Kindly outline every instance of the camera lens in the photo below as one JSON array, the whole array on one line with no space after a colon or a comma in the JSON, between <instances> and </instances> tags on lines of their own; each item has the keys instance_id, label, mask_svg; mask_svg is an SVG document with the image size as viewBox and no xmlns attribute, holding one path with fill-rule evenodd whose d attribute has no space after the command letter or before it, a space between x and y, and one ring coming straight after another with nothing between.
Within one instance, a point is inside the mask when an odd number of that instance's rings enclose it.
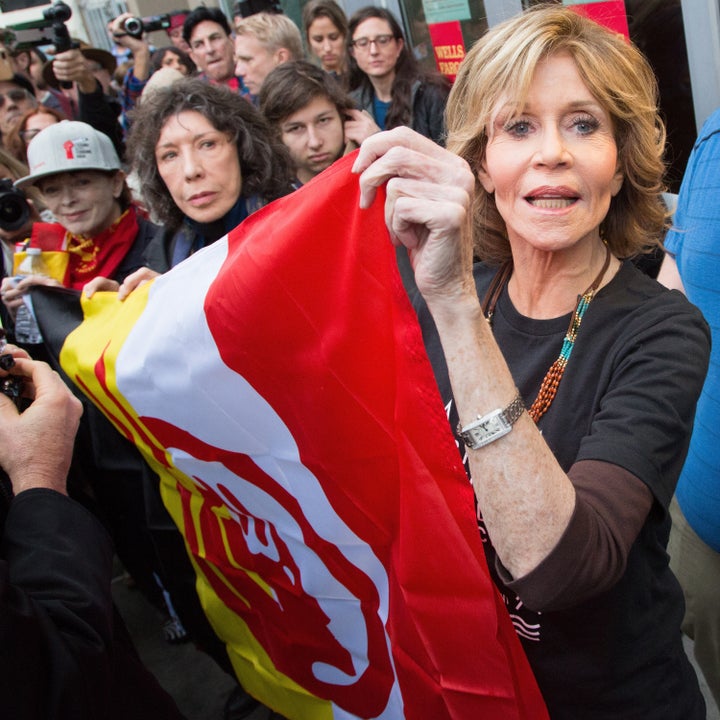
<instances>
[{"instance_id":1,"label":"camera lens","mask_svg":"<svg viewBox=\"0 0 720 720\"><path fill-rule=\"evenodd\" d=\"M7 232L11 232L21 228L28 222L30 215L30 209L26 200L22 194L16 190L11 190L7 191L0 191L0 228Z\"/></svg>"},{"instance_id":2,"label":"camera lens","mask_svg":"<svg viewBox=\"0 0 720 720\"><path fill-rule=\"evenodd\" d=\"M124 29L127 34L135 38L141 38L143 31L143 24L141 19L136 17L132 17L126 19L123 24Z\"/></svg>"}]
</instances>

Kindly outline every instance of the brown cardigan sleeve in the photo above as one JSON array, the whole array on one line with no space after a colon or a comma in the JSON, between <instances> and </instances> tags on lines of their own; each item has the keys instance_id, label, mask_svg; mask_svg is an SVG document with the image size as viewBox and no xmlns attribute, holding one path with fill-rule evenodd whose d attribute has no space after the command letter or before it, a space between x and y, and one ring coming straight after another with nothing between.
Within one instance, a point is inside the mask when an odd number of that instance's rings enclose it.
<instances>
[{"instance_id":1,"label":"brown cardigan sleeve","mask_svg":"<svg viewBox=\"0 0 720 720\"><path fill-rule=\"evenodd\" d=\"M576 504L569 525L553 550L535 569L521 578L513 579L498 560L496 568L501 577L529 608L538 611L552 611L570 607L608 589L619 580L625 570L627 556L651 509L653 498L651 491L639 478L620 467L606 462L585 460L574 464L568 474L576 492Z\"/></svg>"}]
</instances>

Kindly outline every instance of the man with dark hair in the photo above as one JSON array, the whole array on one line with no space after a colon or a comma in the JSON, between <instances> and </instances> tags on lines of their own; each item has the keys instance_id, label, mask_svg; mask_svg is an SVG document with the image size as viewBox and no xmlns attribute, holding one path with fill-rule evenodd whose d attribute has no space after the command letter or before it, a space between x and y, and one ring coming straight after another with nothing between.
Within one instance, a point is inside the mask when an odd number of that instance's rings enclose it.
<instances>
[{"instance_id":1,"label":"man with dark hair","mask_svg":"<svg viewBox=\"0 0 720 720\"><path fill-rule=\"evenodd\" d=\"M242 92L242 85L235 76L234 44L231 35L231 29L227 18L219 8L200 6L191 11L185 19L183 26L183 37L190 47L190 55L200 71L202 77L214 84L224 84L236 91Z\"/></svg>"},{"instance_id":2,"label":"man with dark hair","mask_svg":"<svg viewBox=\"0 0 720 720\"><path fill-rule=\"evenodd\" d=\"M356 109L352 100L333 77L311 63L302 60L279 65L269 73L262 86L259 97L259 107L289 151L295 167L297 179L304 184L328 167L344 153L346 142L351 142L356 147L369 135L379 130L368 114Z\"/></svg>"}]
</instances>

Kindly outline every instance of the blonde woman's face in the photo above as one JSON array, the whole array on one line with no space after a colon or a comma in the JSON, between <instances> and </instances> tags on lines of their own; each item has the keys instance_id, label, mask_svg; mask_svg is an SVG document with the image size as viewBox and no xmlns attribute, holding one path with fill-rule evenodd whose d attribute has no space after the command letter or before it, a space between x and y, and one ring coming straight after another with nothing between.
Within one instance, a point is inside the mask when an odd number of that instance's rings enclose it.
<instances>
[{"instance_id":1,"label":"blonde woman's face","mask_svg":"<svg viewBox=\"0 0 720 720\"><path fill-rule=\"evenodd\" d=\"M491 119L485 156L478 173L485 190L494 194L497 208L506 223L509 239L513 249L522 244L541 251L554 252L568 249L586 241L599 242L599 228L609 209L612 197L619 191L623 181L618 162L618 154L611 118L586 86L573 59L569 54L562 53L552 56L538 65L526 100L519 113L509 97L496 106Z\"/></svg>"}]
</instances>

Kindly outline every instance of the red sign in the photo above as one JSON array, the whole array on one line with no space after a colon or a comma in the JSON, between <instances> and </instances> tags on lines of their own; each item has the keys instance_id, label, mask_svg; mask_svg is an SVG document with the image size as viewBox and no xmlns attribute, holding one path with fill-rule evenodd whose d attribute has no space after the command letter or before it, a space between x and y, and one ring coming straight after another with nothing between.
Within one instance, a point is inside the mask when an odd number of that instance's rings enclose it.
<instances>
[{"instance_id":1,"label":"red sign","mask_svg":"<svg viewBox=\"0 0 720 720\"><path fill-rule=\"evenodd\" d=\"M629 32L626 12L624 0L606 0L599 2L565 2L565 5L571 6L576 12L593 20L624 36L629 39Z\"/></svg>"},{"instance_id":2,"label":"red sign","mask_svg":"<svg viewBox=\"0 0 720 720\"><path fill-rule=\"evenodd\" d=\"M461 63L465 56L465 48L459 20L449 22L432 24L428 25L433 47L437 67L440 73L454 81Z\"/></svg>"}]
</instances>

